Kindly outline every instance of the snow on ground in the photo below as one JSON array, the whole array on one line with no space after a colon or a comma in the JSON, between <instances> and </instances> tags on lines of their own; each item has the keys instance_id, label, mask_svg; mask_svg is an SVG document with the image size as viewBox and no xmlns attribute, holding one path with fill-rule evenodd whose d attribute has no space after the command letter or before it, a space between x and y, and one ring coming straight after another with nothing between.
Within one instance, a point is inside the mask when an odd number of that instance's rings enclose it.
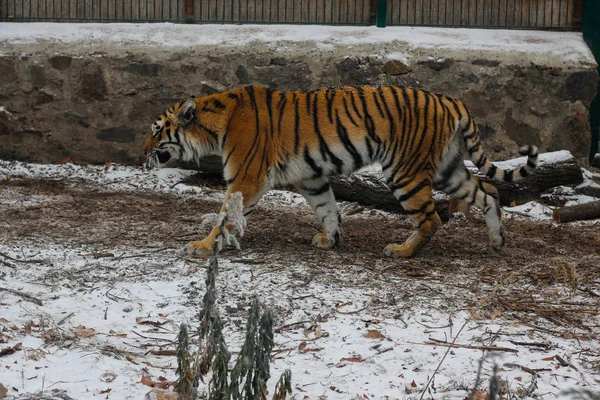
<instances>
[{"instance_id":1,"label":"snow on ground","mask_svg":"<svg viewBox=\"0 0 600 400\"><path fill-rule=\"evenodd\" d=\"M92 49L100 45L117 44L124 46L146 46L170 48L205 46L245 46L256 43L274 46L281 50L286 49L280 43L312 43L322 50L331 50L338 46L362 46L376 43L381 46L386 43L397 45L390 48L389 58L406 60L414 50L435 50L436 54L443 50L478 52L493 52L504 56L520 54L533 59L542 55L547 63L551 60L560 60L561 65L566 63L595 65L594 57L578 32L548 32L525 30L498 30L416 27L388 27L384 29L374 27L312 26L308 29L304 26L277 25L192 25L167 23L137 24L116 23L112 24L26 23L0 23L0 42L4 45L25 45L39 43L50 43L69 44L84 43Z\"/></svg>"},{"instance_id":2,"label":"snow on ground","mask_svg":"<svg viewBox=\"0 0 600 400\"><path fill-rule=\"evenodd\" d=\"M228 294L218 299L220 310L233 316L233 323L226 326L227 343L235 355L243 342L244 313L253 295L285 317L277 321L270 390L285 368L292 369L293 399L383 399L420 398L422 389L428 388L424 398L463 399L474 384L481 359L484 389L494 364L501 366L502 385L517 398L572 398L565 391L573 388L600 391L600 382L593 363L600 351L600 343L586 340L584 331L576 334L577 340L566 340L540 330L534 330L493 312L481 317L476 298L469 309L454 310L438 292L443 289L451 297L461 289L452 285L432 287L435 283L422 283L413 297L403 298L404 277L345 266L334 272L344 284L311 281L309 265L299 262L294 265L260 265L261 260L251 258L224 260L220 263L219 291ZM157 383L175 380L176 359L159 354L158 350L172 350L178 325L185 322L194 326L197 300L203 295L204 265L181 258L177 249L147 245L140 248L115 247L108 253L98 253L92 244L23 238L19 243L0 243L0 288L31 294L41 301L41 305L0 289L0 350L20 344L16 353L0 356L0 382L14 398L31 398L23 393L58 390L75 399L141 399L150 389L141 382L144 376ZM85 181L107 191L164 192L183 197L202 194L220 201L223 194L177 183L191 172L175 169L148 170L114 165L101 166L41 165L0 161L0 181L34 178L74 183ZM283 191L272 191L265 199L266 207L293 207L304 203L300 196ZM0 210L10 210L37 206L48 199L22 198L19 204L1 203ZM476 347L448 349L442 342L453 342ZM499 351L481 351L488 346L498 346ZM432 385L427 383L440 363ZM542 211L531 211L534 218L543 215ZM395 290L381 290L382 283ZM537 347L514 343L537 343ZM570 301L581 301L576 294ZM531 204L532 210L541 205Z\"/></svg>"}]
</instances>

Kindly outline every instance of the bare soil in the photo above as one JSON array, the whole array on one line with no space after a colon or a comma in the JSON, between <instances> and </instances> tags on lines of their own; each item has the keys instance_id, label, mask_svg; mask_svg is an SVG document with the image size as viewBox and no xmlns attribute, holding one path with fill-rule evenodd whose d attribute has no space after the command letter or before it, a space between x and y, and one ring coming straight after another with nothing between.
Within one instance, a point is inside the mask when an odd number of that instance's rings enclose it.
<instances>
[{"instance_id":1,"label":"bare soil","mask_svg":"<svg viewBox=\"0 0 600 400\"><path fill-rule=\"evenodd\" d=\"M329 251L312 248L309 243L319 227L309 206L287 207L269 204L257 208L250 218L245 236L241 240L242 250L222 252L222 259L243 260L249 257L265 265L308 265L320 278L346 285L347 274L335 274L339 270L349 268L370 273L361 275L362 284L373 287L386 284L386 276L394 275L406 277L409 288L425 281L457 288L469 299L480 299L496 290L489 309L502 308L520 320L533 324L541 318L560 334L573 335L573 329L595 337L600 331L588 317L575 311L583 305L600 306L600 230L596 224L558 224L509 218L504 220L507 242L505 248L499 252L491 250L487 242L487 229L480 215L469 218L455 218L443 226L427 246L414 258L406 260L392 260L383 256L382 251L385 245L391 242L401 243L412 231L407 217L366 209L356 213L356 204L342 203L344 240L340 247ZM108 251L117 246L139 249L163 248L181 249L187 241L201 239L205 233L199 229L202 214L218 211L220 204L202 199L201 194L193 198L157 193L135 192L113 192L88 184L27 179L0 182L0 191L3 199L11 198L23 202L24 207L0 207L0 233L0 240L8 244L23 240L61 243L84 244L98 252ZM555 303L549 290L547 296L541 296L545 288L557 283L583 299L576 304ZM44 197L43 205L35 206L35 199ZM539 293L532 293L532 288L539 289Z\"/></svg>"}]
</instances>

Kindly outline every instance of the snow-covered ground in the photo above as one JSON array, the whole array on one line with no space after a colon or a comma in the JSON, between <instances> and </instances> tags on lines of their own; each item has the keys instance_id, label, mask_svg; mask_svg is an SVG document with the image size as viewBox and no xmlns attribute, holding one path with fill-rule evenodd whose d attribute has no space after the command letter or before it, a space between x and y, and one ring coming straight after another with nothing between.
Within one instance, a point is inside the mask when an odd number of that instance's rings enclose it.
<instances>
[{"instance_id":1,"label":"snow-covered ground","mask_svg":"<svg viewBox=\"0 0 600 400\"><path fill-rule=\"evenodd\" d=\"M492 297L466 299L460 284L408 280L406 275L348 265L338 265L325 272L299 260L291 264L266 261L249 252L240 257L226 257L221 261L218 286L220 311L224 317L228 344L235 357L242 343L247 309L254 295L276 312L276 328L270 387L287 367L292 370L293 399L383 399L422 398L449 399L463 399L474 386L480 362L483 373L479 387L486 389L493 366L497 364L504 395L519 398L573 398L568 389L600 391L599 368L600 343L597 336L573 327L570 338L507 316ZM56 238L48 227L48 236L35 235L0 243L0 382L14 398L34 398L24 393L42 392L79 399L141 399L152 389L147 384L168 388L175 377L176 360L172 352L179 323L197 326L195 316L204 286L204 262L181 258L178 248L165 247L151 241L135 247L117 245L101 252L95 244ZM181 198L199 196L216 201L222 200L222 192L177 183L191 172L176 169L148 170L119 166L40 165L0 161L0 189L5 191L0 203L0 212L10 213L47 206L51 199L41 196L9 196L10 183L30 178L70 185L89 184L94 190L140 194L164 193ZM577 312L588 312L591 326L599 327L597 305L557 284L546 287L567 304L579 304ZM298 195L278 190L267 195L262 207L292 210L305 204ZM490 291L501 293L507 281L490 284ZM543 216L532 206L532 218ZM458 347L449 349L447 344L455 342ZM314 278L326 274L332 279Z\"/></svg>"}]
</instances>

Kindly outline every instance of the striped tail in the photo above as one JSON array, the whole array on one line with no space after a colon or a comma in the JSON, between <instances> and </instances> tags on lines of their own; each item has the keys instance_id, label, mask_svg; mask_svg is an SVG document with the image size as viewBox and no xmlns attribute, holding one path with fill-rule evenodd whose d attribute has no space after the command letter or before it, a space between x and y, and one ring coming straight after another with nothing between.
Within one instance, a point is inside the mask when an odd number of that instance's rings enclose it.
<instances>
[{"instance_id":1,"label":"striped tail","mask_svg":"<svg viewBox=\"0 0 600 400\"><path fill-rule=\"evenodd\" d=\"M523 156L528 156L525 166L511 170L504 170L496 166L489 161L485 155L481 146L481 140L478 133L477 126L472 117L470 117L462 130L464 139L469 155L470 160L474 163L479 170L489 178L502 182L511 182L521 180L529 175L536 168L538 161L538 150L536 146L532 145L527 145L520 148L519 153Z\"/></svg>"}]
</instances>

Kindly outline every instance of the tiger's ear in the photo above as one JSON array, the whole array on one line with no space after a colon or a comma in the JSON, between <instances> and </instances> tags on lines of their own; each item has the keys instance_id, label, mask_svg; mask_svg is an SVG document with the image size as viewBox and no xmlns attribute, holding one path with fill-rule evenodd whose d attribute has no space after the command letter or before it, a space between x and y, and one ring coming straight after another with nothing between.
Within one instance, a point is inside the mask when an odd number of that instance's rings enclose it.
<instances>
[{"instance_id":1,"label":"tiger's ear","mask_svg":"<svg viewBox=\"0 0 600 400\"><path fill-rule=\"evenodd\" d=\"M185 124L189 124L196 118L195 114L196 106L196 102L192 99L187 99L182 105L179 109L178 114L178 119Z\"/></svg>"}]
</instances>

